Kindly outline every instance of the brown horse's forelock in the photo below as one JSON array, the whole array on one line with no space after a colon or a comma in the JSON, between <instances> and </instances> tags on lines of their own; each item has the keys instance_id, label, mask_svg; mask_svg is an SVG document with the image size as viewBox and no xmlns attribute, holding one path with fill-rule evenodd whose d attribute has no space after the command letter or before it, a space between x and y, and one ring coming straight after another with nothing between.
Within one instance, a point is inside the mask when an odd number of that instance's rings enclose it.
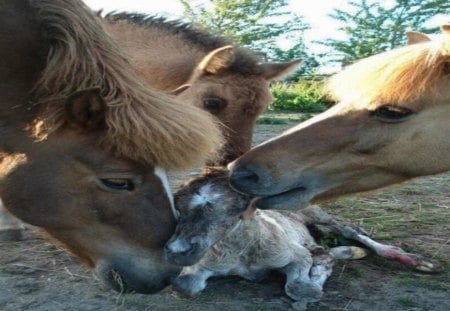
<instances>
[{"instance_id":1,"label":"brown horse's forelock","mask_svg":"<svg viewBox=\"0 0 450 311\"><path fill-rule=\"evenodd\" d=\"M60 101L77 91L98 86L108 106L106 117L107 132L101 143L119 155L142 162L157 165L170 169L179 169L202 163L205 159L213 157L222 140L217 124L204 112L198 109L176 103L173 98L150 89L139 80L138 75L129 63L120 53L119 48L98 23L93 13L80 0L30 0L30 4L36 9L44 38L50 44L46 67L43 71L34 91L38 102L46 106L45 113L33 129L36 137L42 139L59 128L65 123L64 108Z\"/></svg>"},{"instance_id":2,"label":"brown horse's forelock","mask_svg":"<svg viewBox=\"0 0 450 311\"><path fill-rule=\"evenodd\" d=\"M137 13L124 13L126 12L116 13L112 12L103 17L110 22L126 22L145 27L149 27L159 29L167 32L173 35L181 37L183 41L207 53L213 50L229 45L234 45L228 39L209 32L198 27L191 23L186 23L179 20L167 20L166 18ZM228 69L233 73L240 74L244 76L261 75L262 73L260 66L258 66L261 60L256 54L242 47L234 46L235 50L235 60Z\"/></svg>"}]
</instances>

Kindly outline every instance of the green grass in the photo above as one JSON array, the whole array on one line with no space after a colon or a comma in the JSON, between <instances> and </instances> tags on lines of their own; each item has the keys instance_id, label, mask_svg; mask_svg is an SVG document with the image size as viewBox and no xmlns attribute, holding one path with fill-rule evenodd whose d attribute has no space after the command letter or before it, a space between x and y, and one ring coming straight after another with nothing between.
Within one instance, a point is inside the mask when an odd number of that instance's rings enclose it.
<instances>
[{"instance_id":1,"label":"green grass","mask_svg":"<svg viewBox=\"0 0 450 311\"><path fill-rule=\"evenodd\" d=\"M329 107L330 103L324 95L321 89L321 83L316 81L301 81L294 84L276 83L271 86L271 90L274 98L274 100L269 107L269 111L291 111L300 112L317 113L325 111Z\"/></svg>"},{"instance_id":2,"label":"green grass","mask_svg":"<svg viewBox=\"0 0 450 311\"><path fill-rule=\"evenodd\" d=\"M417 305L413 300L411 297L407 296L402 296L404 297L399 297L397 300L397 302L401 305L405 307L413 307Z\"/></svg>"}]
</instances>

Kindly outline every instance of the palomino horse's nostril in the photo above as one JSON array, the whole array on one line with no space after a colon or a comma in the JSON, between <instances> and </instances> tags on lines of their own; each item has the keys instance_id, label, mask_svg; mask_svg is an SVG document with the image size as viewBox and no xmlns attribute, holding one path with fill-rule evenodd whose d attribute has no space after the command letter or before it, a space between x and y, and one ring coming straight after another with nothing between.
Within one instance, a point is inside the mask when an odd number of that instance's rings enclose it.
<instances>
[{"instance_id":1,"label":"palomino horse's nostril","mask_svg":"<svg viewBox=\"0 0 450 311\"><path fill-rule=\"evenodd\" d=\"M233 171L230 178L234 180L240 180L249 182L253 183L257 183L259 181L260 177L253 171L249 169L245 168L240 168L238 169Z\"/></svg>"},{"instance_id":2,"label":"palomino horse's nostril","mask_svg":"<svg viewBox=\"0 0 450 311\"><path fill-rule=\"evenodd\" d=\"M264 178L259 174L257 170L244 166L237 166L235 165L232 169L229 177L230 185L237 191L249 194L256 194L253 190L260 188L263 183L264 185Z\"/></svg>"}]
</instances>

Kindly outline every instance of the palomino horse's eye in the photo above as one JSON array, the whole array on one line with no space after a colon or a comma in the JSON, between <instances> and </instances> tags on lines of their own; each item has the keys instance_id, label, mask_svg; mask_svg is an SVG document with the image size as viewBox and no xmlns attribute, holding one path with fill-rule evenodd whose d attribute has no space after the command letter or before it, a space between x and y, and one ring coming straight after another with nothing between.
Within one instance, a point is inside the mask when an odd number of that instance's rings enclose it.
<instances>
[{"instance_id":1,"label":"palomino horse's eye","mask_svg":"<svg viewBox=\"0 0 450 311\"><path fill-rule=\"evenodd\" d=\"M111 190L116 191L132 191L135 189L135 185L133 181L129 179L100 179L102 185Z\"/></svg>"},{"instance_id":2,"label":"palomino horse's eye","mask_svg":"<svg viewBox=\"0 0 450 311\"><path fill-rule=\"evenodd\" d=\"M372 115L376 117L382 121L389 122L397 122L405 120L406 118L410 116L415 112L411 110L411 109L399 106L391 105L387 105L379 107L370 113Z\"/></svg>"},{"instance_id":3,"label":"palomino horse's eye","mask_svg":"<svg viewBox=\"0 0 450 311\"><path fill-rule=\"evenodd\" d=\"M203 105L204 109L213 113L215 113L219 112L225 108L227 104L226 101L220 98L214 97L203 98Z\"/></svg>"}]
</instances>

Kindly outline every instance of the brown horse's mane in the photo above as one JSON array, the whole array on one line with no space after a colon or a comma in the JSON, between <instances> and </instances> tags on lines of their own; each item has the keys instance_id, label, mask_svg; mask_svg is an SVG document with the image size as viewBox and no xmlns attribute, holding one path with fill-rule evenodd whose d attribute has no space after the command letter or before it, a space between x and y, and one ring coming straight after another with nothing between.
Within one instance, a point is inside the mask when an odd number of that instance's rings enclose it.
<instances>
[{"instance_id":1,"label":"brown horse's mane","mask_svg":"<svg viewBox=\"0 0 450 311\"><path fill-rule=\"evenodd\" d=\"M146 163L162 166L166 168L182 168L198 164L214 153L221 142L219 131L214 121L204 112L193 107L179 104L173 98L151 89L140 81L135 71L122 54L114 41L107 35L91 10L79 0L29 0L31 5L36 11L42 35L50 47L46 66L36 84L34 92L38 103L45 104L46 111L42 119L34 129L35 136L42 139L65 124L65 118L63 100L76 91L95 87L100 88L101 93L107 104L106 121L107 130L101 144L122 156Z\"/></svg>"},{"instance_id":2,"label":"brown horse's mane","mask_svg":"<svg viewBox=\"0 0 450 311\"><path fill-rule=\"evenodd\" d=\"M450 80L450 38L445 36L443 41L436 40L405 46L364 59L350 66L330 79L326 88L338 101L352 102L356 105L360 103L368 108L374 107L385 104L406 104L426 96L429 102L442 96L438 91L443 89L441 84L444 79Z\"/></svg>"},{"instance_id":3,"label":"brown horse's mane","mask_svg":"<svg viewBox=\"0 0 450 311\"><path fill-rule=\"evenodd\" d=\"M179 20L171 20L161 17L137 13L120 12L120 13L113 12L105 15L104 17L106 20L114 22L123 21L144 27L149 27L158 29L174 36L178 36L182 40L195 47L207 53L215 49L228 45L234 45L231 41L226 38L211 33L191 23L187 23ZM251 75L261 75L261 70L258 64L262 61L256 54L244 48L238 46L234 46L235 50L235 59L229 68L234 73L241 74L246 76ZM102 13L100 11L98 15Z\"/></svg>"}]
</instances>

